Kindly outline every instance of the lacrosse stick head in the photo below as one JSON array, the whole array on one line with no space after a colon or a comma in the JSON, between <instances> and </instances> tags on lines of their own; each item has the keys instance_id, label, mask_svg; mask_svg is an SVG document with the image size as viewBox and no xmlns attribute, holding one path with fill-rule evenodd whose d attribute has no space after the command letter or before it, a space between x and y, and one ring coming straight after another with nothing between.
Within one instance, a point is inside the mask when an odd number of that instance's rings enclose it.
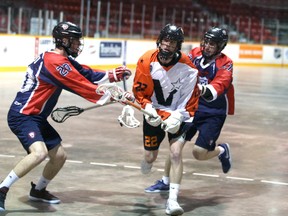
<instances>
[{"instance_id":1,"label":"lacrosse stick head","mask_svg":"<svg viewBox=\"0 0 288 216\"><path fill-rule=\"evenodd\" d=\"M135 128L140 126L140 122L136 119L134 115L134 111L131 106L127 105L123 107L122 113L118 118L118 120L121 126L123 126L123 125L128 128Z\"/></svg>"},{"instance_id":2,"label":"lacrosse stick head","mask_svg":"<svg viewBox=\"0 0 288 216\"><path fill-rule=\"evenodd\" d=\"M97 87L96 92L97 94L102 95L108 94L113 100L117 101L121 101L125 99L124 96L124 90L120 87L118 86L114 83L104 83L106 84L102 84Z\"/></svg>"},{"instance_id":3,"label":"lacrosse stick head","mask_svg":"<svg viewBox=\"0 0 288 216\"><path fill-rule=\"evenodd\" d=\"M130 93L125 91L114 83L110 83L106 84L106 83L98 86L97 90L96 88L96 93L100 95L104 95L106 94L110 96L111 98L112 99L125 105L129 103L129 102L133 102L135 101L135 97Z\"/></svg>"},{"instance_id":4,"label":"lacrosse stick head","mask_svg":"<svg viewBox=\"0 0 288 216\"><path fill-rule=\"evenodd\" d=\"M62 123L67 119L72 116L76 116L82 113L84 110L85 109L81 108L75 106L70 106L66 107L58 108L52 111L51 116L52 120L53 120L58 123Z\"/></svg>"}]
</instances>

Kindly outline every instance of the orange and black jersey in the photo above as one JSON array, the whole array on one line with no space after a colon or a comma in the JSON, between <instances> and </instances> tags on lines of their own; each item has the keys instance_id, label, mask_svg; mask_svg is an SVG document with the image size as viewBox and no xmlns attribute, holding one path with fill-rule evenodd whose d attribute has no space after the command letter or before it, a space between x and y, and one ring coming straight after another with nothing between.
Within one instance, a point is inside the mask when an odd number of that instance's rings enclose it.
<instances>
[{"instance_id":1,"label":"orange and black jersey","mask_svg":"<svg viewBox=\"0 0 288 216\"><path fill-rule=\"evenodd\" d=\"M140 57L137 63L136 73L134 79L133 88L133 92L138 103L144 108L147 103L152 103L155 108L162 119L166 119L172 111L178 110L184 117L184 121L188 121L194 114L198 107L198 96L199 92L197 86L197 75L198 71L186 54L179 52L180 56L179 60L172 65L166 67L166 66L161 65L157 58L159 52L158 48L153 50L150 50Z\"/></svg>"}]
</instances>

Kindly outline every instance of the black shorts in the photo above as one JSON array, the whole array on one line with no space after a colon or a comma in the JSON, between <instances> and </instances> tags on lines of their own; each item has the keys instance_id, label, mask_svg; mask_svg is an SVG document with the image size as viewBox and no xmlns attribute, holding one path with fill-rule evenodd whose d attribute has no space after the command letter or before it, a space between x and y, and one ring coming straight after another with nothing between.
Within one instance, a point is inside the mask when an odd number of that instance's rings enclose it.
<instances>
[{"instance_id":1,"label":"black shorts","mask_svg":"<svg viewBox=\"0 0 288 216\"><path fill-rule=\"evenodd\" d=\"M165 131L161 129L161 125L154 127L147 123L146 119L143 116L143 141L144 149L149 151L158 150L161 144L165 137L166 133ZM191 136L187 136L186 132L189 131L193 124L194 123L191 123L183 122L180 127L179 131L175 134L167 133L168 135L168 140L170 141L173 139L185 134L185 139L186 141L190 141L192 137Z\"/></svg>"},{"instance_id":2,"label":"black shorts","mask_svg":"<svg viewBox=\"0 0 288 216\"><path fill-rule=\"evenodd\" d=\"M26 115L10 110L8 114L8 124L11 130L17 137L21 143L24 149L29 153L29 148L34 142L39 141L44 142L48 150L52 149L61 143L62 139L55 129L50 125L46 118L36 115Z\"/></svg>"}]
</instances>

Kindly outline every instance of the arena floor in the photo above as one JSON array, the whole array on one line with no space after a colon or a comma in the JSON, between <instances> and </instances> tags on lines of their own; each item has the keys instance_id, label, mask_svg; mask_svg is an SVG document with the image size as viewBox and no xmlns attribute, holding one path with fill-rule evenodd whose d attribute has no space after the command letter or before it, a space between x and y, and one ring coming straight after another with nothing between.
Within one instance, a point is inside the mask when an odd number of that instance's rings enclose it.
<instances>
[{"instance_id":1,"label":"arena floor","mask_svg":"<svg viewBox=\"0 0 288 216\"><path fill-rule=\"evenodd\" d=\"M230 143L233 160L232 170L226 175L222 173L221 167L217 158L207 161L196 161L191 154L192 143L187 143L184 149L184 175L178 201L184 209L184 216L287 216L288 210L288 170L287 165L288 141L288 104L287 100L288 80L287 68L234 67L234 83L236 91L236 112L235 116L229 116L218 141ZM37 182L43 168L42 164L17 182L11 188L6 200L6 211L1 215L14 216L48 215L59 216L151 216L166 215L164 210L167 194L144 194L144 189L162 176L163 172L164 159L168 152L168 146L167 141L162 144L158 159L154 165L152 173L146 176L141 174L139 165L143 155L142 140L142 127L131 129L120 127L116 120L122 109L122 105L118 104L107 106L87 111L76 117L72 117L62 124L51 122L62 136L64 145L68 153L68 160L59 174L49 185L48 189L62 200L62 204L52 205L30 202L28 196L31 181ZM0 161L0 179L4 178L13 167L25 154L17 139L7 126L6 117L9 106L22 82L23 73L0 73ZM62 93L58 106L75 105L85 107L93 105L79 97L68 93ZM135 110L136 117L141 121L143 115ZM130 87L132 79L128 83Z\"/></svg>"}]
</instances>

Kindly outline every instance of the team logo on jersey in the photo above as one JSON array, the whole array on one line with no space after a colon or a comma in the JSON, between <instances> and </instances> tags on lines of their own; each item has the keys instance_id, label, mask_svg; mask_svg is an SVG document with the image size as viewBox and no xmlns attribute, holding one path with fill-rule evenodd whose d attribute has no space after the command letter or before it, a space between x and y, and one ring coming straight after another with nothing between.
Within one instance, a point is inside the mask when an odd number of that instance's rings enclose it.
<instances>
[{"instance_id":1,"label":"team logo on jersey","mask_svg":"<svg viewBox=\"0 0 288 216\"><path fill-rule=\"evenodd\" d=\"M35 132L31 132L27 135L29 135L29 137L33 139L34 137L35 139Z\"/></svg>"},{"instance_id":2,"label":"team logo on jersey","mask_svg":"<svg viewBox=\"0 0 288 216\"><path fill-rule=\"evenodd\" d=\"M167 98L165 99L163 90L159 80L157 80L153 79L155 95L158 102L160 104L164 106L170 106L172 103L174 94L177 93L177 92L181 86L182 82L181 84L180 80L179 78L176 82L172 83L174 84L171 83L173 86L169 92L169 94Z\"/></svg>"},{"instance_id":3,"label":"team logo on jersey","mask_svg":"<svg viewBox=\"0 0 288 216\"><path fill-rule=\"evenodd\" d=\"M64 63L63 65L56 67L56 70L60 72L59 73L63 76L65 76L72 70L69 64L68 63Z\"/></svg>"},{"instance_id":4,"label":"team logo on jersey","mask_svg":"<svg viewBox=\"0 0 288 216\"><path fill-rule=\"evenodd\" d=\"M199 76L199 81L198 82L202 85L206 85L210 82L208 82L208 78L204 76L202 77L203 76Z\"/></svg>"},{"instance_id":5,"label":"team logo on jersey","mask_svg":"<svg viewBox=\"0 0 288 216\"><path fill-rule=\"evenodd\" d=\"M182 84L180 80L180 78L176 81L171 83L173 86L170 92L174 92L175 89L177 93L178 89L179 90Z\"/></svg>"},{"instance_id":6,"label":"team logo on jersey","mask_svg":"<svg viewBox=\"0 0 288 216\"><path fill-rule=\"evenodd\" d=\"M229 63L229 64L223 66L222 69L230 71L232 71L233 67L233 64Z\"/></svg>"}]
</instances>

